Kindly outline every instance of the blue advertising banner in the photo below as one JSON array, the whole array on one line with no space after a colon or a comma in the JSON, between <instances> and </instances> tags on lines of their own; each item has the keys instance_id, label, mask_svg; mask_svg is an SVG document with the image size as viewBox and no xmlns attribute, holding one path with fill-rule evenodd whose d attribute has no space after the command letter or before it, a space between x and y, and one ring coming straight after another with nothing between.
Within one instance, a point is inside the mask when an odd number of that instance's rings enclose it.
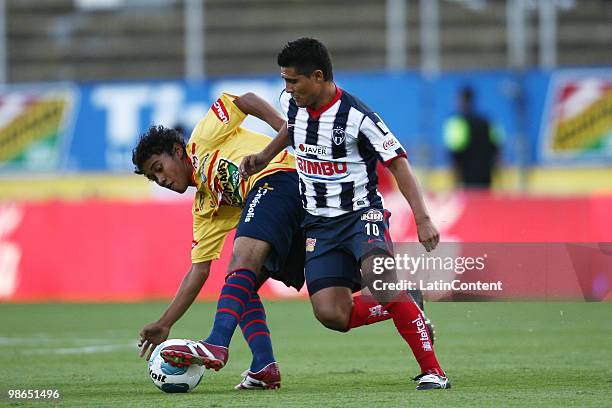
<instances>
[{"instance_id":1,"label":"blue advertising banner","mask_svg":"<svg viewBox=\"0 0 612 408\"><path fill-rule=\"evenodd\" d=\"M468 86L474 90L476 110L492 122L503 138L503 162L511 165L520 162L533 165L549 163L571 163L581 160L597 163L610 163L612 159L610 152L612 128L610 94L612 69L585 72L568 71L515 73L508 71L445 73L433 78L426 78L415 72L397 73L336 73L336 80L339 86L356 96L378 113L406 148L414 164L438 167L449 164L442 134L445 121L457 111L457 95L461 88ZM184 128L188 134L221 91L237 94L254 92L278 107L278 97L283 88L283 83L278 76L219 78L197 83L182 81L110 82L75 84L36 84L0 88L0 172L132 172L131 152L140 134L153 124ZM248 118L243 126L273 136L273 130L255 118Z\"/></svg>"}]
</instances>

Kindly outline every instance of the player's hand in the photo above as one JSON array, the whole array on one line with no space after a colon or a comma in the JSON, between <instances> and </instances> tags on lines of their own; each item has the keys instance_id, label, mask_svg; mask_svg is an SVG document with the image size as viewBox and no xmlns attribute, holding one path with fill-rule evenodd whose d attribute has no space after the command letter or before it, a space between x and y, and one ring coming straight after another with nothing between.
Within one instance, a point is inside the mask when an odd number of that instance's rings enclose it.
<instances>
[{"instance_id":1,"label":"player's hand","mask_svg":"<svg viewBox=\"0 0 612 408\"><path fill-rule=\"evenodd\" d=\"M266 167L268 163L261 154L252 154L244 157L240 164L239 169L240 174L245 180L251 175L258 173Z\"/></svg>"},{"instance_id":2,"label":"player's hand","mask_svg":"<svg viewBox=\"0 0 612 408\"><path fill-rule=\"evenodd\" d=\"M429 252L436 248L439 242L440 235L437 229L433 223L430 219L423 220L417 221L417 231L419 240L425 248L427 252Z\"/></svg>"},{"instance_id":3,"label":"player's hand","mask_svg":"<svg viewBox=\"0 0 612 408\"><path fill-rule=\"evenodd\" d=\"M158 321L144 326L140 333L140 339L138 345L141 349L139 354L141 358L148 352L146 359L149 360L153 351L157 346L168 338L170 331L170 327L162 325Z\"/></svg>"}]
</instances>

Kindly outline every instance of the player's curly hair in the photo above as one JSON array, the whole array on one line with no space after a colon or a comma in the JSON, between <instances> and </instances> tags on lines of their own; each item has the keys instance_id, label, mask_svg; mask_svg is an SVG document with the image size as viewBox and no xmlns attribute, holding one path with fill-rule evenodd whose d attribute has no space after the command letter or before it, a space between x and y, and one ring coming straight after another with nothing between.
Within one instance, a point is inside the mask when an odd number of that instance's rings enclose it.
<instances>
[{"instance_id":1,"label":"player's curly hair","mask_svg":"<svg viewBox=\"0 0 612 408\"><path fill-rule=\"evenodd\" d=\"M277 60L278 66L287 68L294 67L299 74L308 76L316 70L321 70L325 81L329 81L333 80L333 74L331 57L325 45L316 39L304 37L287 43L278 55Z\"/></svg>"},{"instance_id":2,"label":"player's curly hair","mask_svg":"<svg viewBox=\"0 0 612 408\"><path fill-rule=\"evenodd\" d=\"M132 161L135 166L135 174L144 174L143 168L144 164L152 155L165 153L172 154L174 146L177 144L186 149L186 144L181 133L175 129L169 128L162 126L151 126L145 133L140 136L137 146L132 150Z\"/></svg>"}]
</instances>

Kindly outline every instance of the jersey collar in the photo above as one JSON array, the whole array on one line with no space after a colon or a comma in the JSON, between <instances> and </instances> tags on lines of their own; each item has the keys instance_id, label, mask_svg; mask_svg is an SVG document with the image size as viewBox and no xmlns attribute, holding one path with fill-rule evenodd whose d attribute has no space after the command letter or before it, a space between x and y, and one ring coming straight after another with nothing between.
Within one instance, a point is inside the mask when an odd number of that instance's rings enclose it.
<instances>
[{"instance_id":1,"label":"jersey collar","mask_svg":"<svg viewBox=\"0 0 612 408\"><path fill-rule=\"evenodd\" d=\"M314 110L310 108L306 108L311 118L316 119L323 113L336 103L340 98L342 95L342 91L337 85L336 87L336 92L334 96L331 101L316 110Z\"/></svg>"}]
</instances>

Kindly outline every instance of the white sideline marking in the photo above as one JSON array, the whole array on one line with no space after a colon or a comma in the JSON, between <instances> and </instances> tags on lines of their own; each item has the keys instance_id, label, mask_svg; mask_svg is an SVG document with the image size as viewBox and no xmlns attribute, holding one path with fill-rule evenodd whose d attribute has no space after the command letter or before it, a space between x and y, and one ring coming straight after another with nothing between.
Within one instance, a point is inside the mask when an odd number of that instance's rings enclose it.
<instances>
[{"instance_id":1,"label":"white sideline marking","mask_svg":"<svg viewBox=\"0 0 612 408\"><path fill-rule=\"evenodd\" d=\"M136 350L136 346L133 341L128 344L106 345L85 346L81 347L61 348L54 348L31 350L28 351L27 354L33 353L48 354L84 354L103 353L129 349Z\"/></svg>"},{"instance_id":2,"label":"white sideline marking","mask_svg":"<svg viewBox=\"0 0 612 408\"><path fill-rule=\"evenodd\" d=\"M87 338L65 337L37 336L35 335L28 337L0 337L0 346L17 344L24 345L37 345L41 343L56 343L65 345L70 344L78 345L81 344L96 344L114 342L114 339L110 338Z\"/></svg>"},{"instance_id":3,"label":"white sideline marking","mask_svg":"<svg viewBox=\"0 0 612 408\"><path fill-rule=\"evenodd\" d=\"M82 354L103 353L121 350L136 350L137 346L135 340L128 343L116 344L108 344L110 339L92 338L68 338L64 339L48 337L0 337L0 347L5 347L18 345L25 346L25 349L20 351L24 354L38 353L39 354ZM69 345L76 344L91 344L89 345L70 347L47 347L53 344ZM31 348L34 346L42 346L40 345L48 346L43 348Z\"/></svg>"},{"instance_id":4,"label":"white sideline marking","mask_svg":"<svg viewBox=\"0 0 612 408\"><path fill-rule=\"evenodd\" d=\"M42 338L32 337L0 337L0 346L6 345L21 344L34 344L45 343L56 342L60 339L54 339L46 337Z\"/></svg>"}]
</instances>

